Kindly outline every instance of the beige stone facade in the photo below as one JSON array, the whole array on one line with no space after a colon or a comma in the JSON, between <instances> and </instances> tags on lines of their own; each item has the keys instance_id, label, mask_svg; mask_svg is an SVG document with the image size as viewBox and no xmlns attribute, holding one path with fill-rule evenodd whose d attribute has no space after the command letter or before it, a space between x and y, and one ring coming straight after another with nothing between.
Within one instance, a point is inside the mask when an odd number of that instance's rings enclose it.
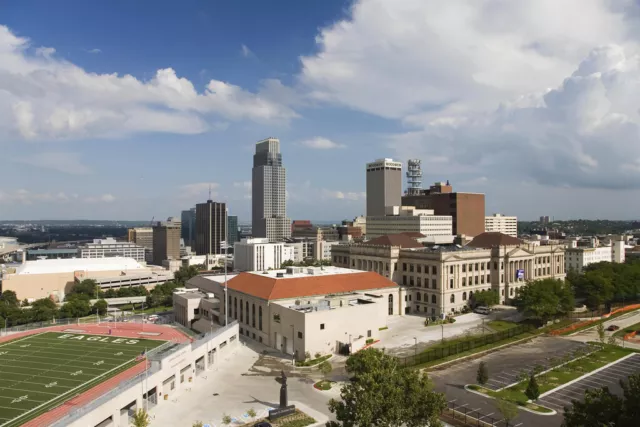
<instances>
[{"instance_id":1,"label":"beige stone facade","mask_svg":"<svg viewBox=\"0 0 640 427\"><path fill-rule=\"evenodd\" d=\"M517 294L519 288L525 285L527 281L548 278L565 279L564 256L565 247L560 245L537 246L524 244L516 246L502 246L489 249L451 246L437 248L403 249L399 247L384 247L361 244L343 245L332 248L332 263L336 266L376 272L392 280L407 290L405 313L423 313L429 316L439 316L445 313L459 312L467 305L475 292L492 289L499 293L501 303L508 304Z\"/></svg>"}]
</instances>

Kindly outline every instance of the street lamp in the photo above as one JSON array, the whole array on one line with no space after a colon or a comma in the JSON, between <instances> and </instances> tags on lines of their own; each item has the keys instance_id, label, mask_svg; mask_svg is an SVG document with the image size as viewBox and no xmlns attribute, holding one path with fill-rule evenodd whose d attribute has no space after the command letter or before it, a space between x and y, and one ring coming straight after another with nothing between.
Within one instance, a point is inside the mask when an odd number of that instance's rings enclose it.
<instances>
[{"instance_id":1,"label":"street lamp","mask_svg":"<svg viewBox=\"0 0 640 427\"><path fill-rule=\"evenodd\" d=\"M294 326L295 325L291 324L292 334L292 341L291 339L292 345L292 365L295 365L295 341ZM285 350L286 352L286 349Z\"/></svg>"},{"instance_id":2,"label":"street lamp","mask_svg":"<svg viewBox=\"0 0 640 427\"><path fill-rule=\"evenodd\" d=\"M417 358L417 338L415 337L413 337L415 343L414 352L414 358Z\"/></svg>"}]
</instances>

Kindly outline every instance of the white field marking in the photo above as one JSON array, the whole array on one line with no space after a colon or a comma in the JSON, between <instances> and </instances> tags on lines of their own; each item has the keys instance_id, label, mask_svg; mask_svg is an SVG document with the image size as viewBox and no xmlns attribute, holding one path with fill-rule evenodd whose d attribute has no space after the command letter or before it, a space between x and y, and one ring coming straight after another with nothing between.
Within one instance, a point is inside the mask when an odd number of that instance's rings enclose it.
<instances>
[{"instance_id":1,"label":"white field marking","mask_svg":"<svg viewBox=\"0 0 640 427\"><path fill-rule=\"evenodd\" d=\"M14 390L23 391L30 393L45 394L53 395L57 396L58 394L59 393L54 393L42 391L27 390L15 388L16 387L0 387L0 389L10 390Z\"/></svg>"},{"instance_id":2,"label":"white field marking","mask_svg":"<svg viewBox=\"0 0 640 427\"><path fill-rule=\"evenodd\" d=\"M43 358L51 360L51 358L40 356L23 356L23 358L17 357L21 355L15 355L15 357L10 359L0 359L0 362L7 361L7 362L18 361L28 361L32 364L43 365L48 365L53 364L57 366L60 364L55 363L39 361L34 361L27 359L31 357L36 357ZM95 363L88 360L86 361L78 361L80 362L91 363ZM119 362L123 359L111 359ZM70 353L65 356L72 356ZM0 363L0 366L4 366L4 364ZM102 356L96 356L99 357L102 359ZM103 359L102 362L106 363Z\"/></svg>"},{"instance_id":3,"label":"white field marking","mask_svg":"<svg viewBox=\"0 0 640 427\"><path fill-rule=\"evenodd\" d=\"M16 365L4 364L0 364L0 368L5 367L25 368L24 367L24 365ZM43 368L39 368L33 367L34 368L29 368L31 369L40 371L47 372L51 371L52 369ZM87 367L83 366L82 369L95 370L101 371L104 370L99 368L93 367ZM63 366L63 365L58 364L46 363L46 365L53 365L54 367ZM29 362L32 364L36 364L43 365L43 363L39 362ZM12 361L18 361L17 359L13 359ZM31 375L34 376L39 376L39 374L35 374L37 375ZM74 361L75 364L78 361Z\"/></svg>"},{"instance_id":4,"label":"white field marking","mask_svg":"<svg viewBox=\"0 0 640 427\"><path fill-rule=\"evenodd\" d=\"M32 351L20 353L21 350L15 350L11 349L11 354L16 354L22 356L29 357L44 358L51 359L51 357L49 356L37 356L33 354L32 353L31 355ZM55 353L56 353L60 354L64 356L69 356L70 354L65 352L49 352L53 355ZM120 358L116 358L99 356L105 359L120 361L122 359ZM8 353L6 352L0 352L0 355ZM124 355L124 353L120 352L121 355Z\"/></svg>"},{"instance_id":5,"label":"white field marking","mask_svg":"<svg viewBox=\"0 0 640 427\"><path fill-rule=\"evenodd\" d=\"M92 382L124 366L132 361L134 359L131 359L116 367L96 377L95 377L60 395L57 399L64 399L66 395L67 395L84 386L88 383ZM4 427L10 422L14 422L37 410L46 405L50 403L51 401L56 399L51 399L33 408L28 411L24 412L10 421L2 424L0 424L0 427ZM96 351L102 350L101 348ZM69 362L70 364L73 360Z\"/></svg>"},{"instance_id":6,"label":"white field marking","mask_svg":"<svg viewBox=\"0 0 640 427\"><path fill-rule=\"evenodd\" d=\"M6 343L2 344L0 344L0 347L3 347L10 344L12 345L18 342L25 340L41 335L47 332L44 332L42 333L30 335L27 336L19 339L7 341Z\"/></svg>"},{"instance_id":7,"label":"white field marking","mask_svg":"<svg viewBox=\"0 0 640 427\"><path fill-rule=\"evenodd\" d=\"M70 378L53 377L49 376L37 375L39 379L40 378L45 378L57 380L74 381L80 381L82 380ZM33 377L32 373L22 372L10 372L0 371L0 374L24 375L29 375L27 376ZM19 381L22 382L28 382L26 381ZM39 383L33 383L36 384L41 384ZM89 375L91 374L87 374L85 375Z\"/></svg>"},{"instance_id":8,"label":"white field marking","mask_svg":"<svg viewBox=\"0 0 640 427\"><path fill-rule=\"evenodd\" d=\"M13 411L18 411L20 410L14 407L10 407L0 406L0 408L4 409L15 410ZM14 419L9 419L7 420L11 421Z\"/></svg>"}]
</instances>

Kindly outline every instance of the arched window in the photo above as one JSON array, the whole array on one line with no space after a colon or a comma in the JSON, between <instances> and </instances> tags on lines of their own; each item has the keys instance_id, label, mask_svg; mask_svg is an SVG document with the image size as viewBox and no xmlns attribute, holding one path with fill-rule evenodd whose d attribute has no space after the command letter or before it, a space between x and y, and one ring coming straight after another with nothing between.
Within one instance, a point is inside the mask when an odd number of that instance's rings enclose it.
<instances>
[{"instance_id":1,"label":"arched window","mask_svg":"<svg viewBox=\"0 0 640 427\"><path fill-rule=\"evenodd\" d=\"M431 302L432 304L436 304L437 303L437 299L435 294L431 296Z\"/></svg>"},{"instance_id":2,"label":"arched window","mask_svg":"<svg viewBox=\"0 0 640 427\"><path fill-rule=\"evenodd\" d=\"M417 292L416 295L416 299L417 301L421 301L421 296L420 292Z\"/></svg>"},{"instance_id":3,"label":"arched window","mask_svg":"<svg viewBox=\"0 0 640 427\"><path fill-rule=\"evenodd\" d=\"M244 317L243 302L241 298L240 301L240 305L239 303L240 309L240 322L244 322Z\"/></svg>"},{"instance_id":4,"label":"arched window","mask_svg":"<svg viewBox=\"0 0 640 427\"><path fill-rule=\"evenodd\" d=\"M246 312L246 322L244 322L248 325L250 322L249 301L248 303L248 300L245 304Z\"/></svg>"},{"instance_id":5,"label":"arched window","mask_svg":"<svg viewBox=\"0 0 640 427\"><path fill-rule=\"evenodd\" d=\"M259 316L259 330L263 331L262 330L262 308L260 305L258 310Z\"/></svg>"},{"instance_id":6,"label":"arched window","mask_svg":"<svg viewBox=\"0 0 640 427\"><path fill-rule=\"evenodd\" d=\"M453 293L450 297L450 301L451 303L455 303L455 296Z\"/></svg>"},{"instance_id":7,"label":"arched window","mask_svg":"<svg viewBox=\"0 0 640 427\"><path fill-rule=\"evenodd\" d=\"M465 292L463 292L462 296L462 300L465 301L467 300L467 293Z\"/></svg>"},{"instance_id":8,"label":"arched window","mask_svg":"<svg viewBox=\"0 0 640 427\"><path fill-rule=\"evenodd\" d=\"M388 313L389 315L393 315L393 294L389 294L388 299Z\"/></svg>"},{"instance_id":9,"label":"arched window","mask_svg":"<svg viewBox=\"0 0 640 427\"><path fill-rule=\"evenodd\" d=\"M237 299L238 298L234 297L234 317L237 321L238 318L237 303Z\"/></svg>"}]
</instances>

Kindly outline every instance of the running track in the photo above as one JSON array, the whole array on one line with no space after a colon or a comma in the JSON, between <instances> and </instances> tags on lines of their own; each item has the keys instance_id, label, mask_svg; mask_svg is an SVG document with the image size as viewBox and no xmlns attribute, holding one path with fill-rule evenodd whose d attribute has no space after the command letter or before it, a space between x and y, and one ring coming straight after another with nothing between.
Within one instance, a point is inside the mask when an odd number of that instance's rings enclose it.
<instances>
[{"instance_id":1,"label":"running track","mask_svg":"<svg viewBox=\"0 0 640 427\"><path fill-rule=\"evenodd\" d=\"M180 343L194 341L178 330L168 326L151 324L124 323L108 324L68 324L31 330L0 337L0 343L26 336L46 332L59 332L72 329L76 333L81 333L95 335L108 335L110 328L113 336L178 342ZM129 369L115 376L72 398L43 414L25 423L22 427L39 427L51 425L74 409L84 406L117 386L121 382L133 377L144 371L146 364L141 362ZM153 333L158 335L139 334L144 331L146 333Z\"/></svg>"}]
</instances>

